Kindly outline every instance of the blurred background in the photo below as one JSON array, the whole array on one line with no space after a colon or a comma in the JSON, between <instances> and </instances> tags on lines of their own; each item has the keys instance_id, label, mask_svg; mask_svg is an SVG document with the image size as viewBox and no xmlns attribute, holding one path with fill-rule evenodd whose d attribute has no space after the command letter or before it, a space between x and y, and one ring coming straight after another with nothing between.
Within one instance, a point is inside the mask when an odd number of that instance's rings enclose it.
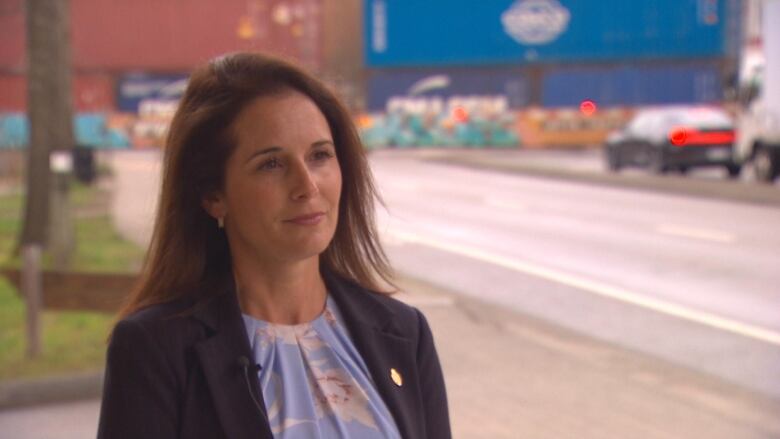
<instances>
[{"instance_id":1,"label":"blurred background","mask_svg":"<svg viewBox=\"0 0 780 439\"><path fill-rule=\"evenodd\" d=\"M397 297L423 310L430 320L446 377L455 438L780 438L780 115L780 0L657 0L653 1L495 0L0 0L0 438L78 438L95 436L106 342L116 309L135 281L152 229L166 129L192 69L221 54L241 50L264 51L296 61L328 83L346 103L359 127L384 204L378 205L380 232L402 287Z\"/></svg>"}]
</instances>

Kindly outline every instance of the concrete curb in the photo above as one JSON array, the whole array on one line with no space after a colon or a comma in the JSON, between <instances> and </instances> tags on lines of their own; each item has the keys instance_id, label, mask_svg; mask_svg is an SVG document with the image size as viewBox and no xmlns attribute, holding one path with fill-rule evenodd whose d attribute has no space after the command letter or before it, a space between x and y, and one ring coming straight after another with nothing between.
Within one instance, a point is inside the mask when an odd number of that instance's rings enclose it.
<instances>
[{"instance_id":1,"label":"concrete curb","mask_svg":"<svg viewBox=\"0 0 780 439\"><path fill-rule=\"evenodd\" d=\"M520 174L565 181L578 182L666 193L691 195L706 198L732 201L774 207L780 206L780 191L777 187L758 183L746 184L730 181L704 180L672 175L660 176L644 175L638 176L608 173L601 173L535 165L501 158L493 158L486 156L462 156L432 155L421 159L426 161L515 174Z\"/></svg>"},{"instance_id":2,"label":"concrete curb","mask_svg":"<svg viewBox=\"0 0 780 439\"><path fill-rule=\"evenodd\" d=\"M18 407L99 397L102 392L104 372L96 372L48 377L33 379L26 379L0 382L0 410L4 410Z\"/></svg>"}]
</instances>

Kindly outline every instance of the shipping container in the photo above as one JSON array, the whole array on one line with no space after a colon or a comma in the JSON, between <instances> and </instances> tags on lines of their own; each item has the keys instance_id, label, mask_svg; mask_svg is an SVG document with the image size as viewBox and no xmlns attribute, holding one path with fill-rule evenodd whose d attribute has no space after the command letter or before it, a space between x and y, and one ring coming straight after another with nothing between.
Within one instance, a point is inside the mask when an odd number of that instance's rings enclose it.
<instances>
[{"instance_id":1,"label":"shipping container","mask_svg":"<svg viewBox=\"0 0 780 439\"><path fill-rule=\"evenodd\" d=\"M519 64L580 61L605 61L647 59L681 59L731 56L738 27L732 23L738 22L738 0L664 0L646 1L602 0L595 2L571 0L498 0L487 2L475 2L471 0L365 0L364 9L365 30L364 39L365 57L369 67Z\"/></svg>"},{"instance_id":2,"label":"shipping container","mask_svg":"<svg viewBox=\"0 0 780 439\"><path fill-rule=\"evenodd\" d=\"M220 54L240 50L258 50L281 55L300 62L309 68L318 69L321 64L321 0L256 0L234 1L208 0L70 0L73 67L77 70L121 71L128 70L144 70L162 72L189 70ZM0 3L0 71L19 70L24 66L25 37L23 0L7 0Z\"/></svg>"},{"instance_id":3,"label":"shipping container","mask_svg":"<svg viewBox=\"0 0 780 439\"><path fill-rule=\"evenodd\" d=\"M578 107L584 100L591 100L601 107L655 105L681 103L711 103L720 102L723 98L724 81L718 64L705 62L658 65L647 65L589 66L585 67L550 69L542 79L542 106L547 107Z\"/></svg>"},{"instance_id":4,"label":"shipping container","mask_svg":"<svg viewBox=\"0 0 780 439\"><path fill-rule=\"evenodd\" d=\"M77 74L74 83L74 107L77 112L100 112L113 111L115 108L115 99L114 80L110 75L102 74Z\"/></svg>"},{"instance_id":5,"label":"shipping container","mask_svg":"<svg viewBox=\"0 0 780 439\"><path fill-rule=\"evenodd\" d=\"M505 98L509 109L524 107L529 101L528 87L526 77L520 69L476 69L470 70L441 69L437 70L383 71L371 71L367 84L367 111L385 111L390 100L403 98L420 101L429 101L436 98L446 100L459 97L492 97L499 96Z\"/></svg>"},{"instance_id":6,"label":"shipping container","mask_svg":"<svg viewBox=\"0 0 780 439\"><path fill-rule=\"evenodd\" d=\"M25 111L27 95L26 82L24 76L16 74L0 74L0 113L7 112L20 112Z\"/></svg>"},{"instance_id":7,"label":"shipping container","mask_svg":"<svg viewBox=\"0 0 780 439\"><path fill-rule=\"evenodd\" d=\"M24 68L25 50L25 27L24 22L25 18L24 9L25 0L2 0L0 3L0 73L21 73Z\"/></svg>"},{"instance_id":8,"label":"shipping container","mask_svg":"<svg viewBox=\"0 0 780 439\"><path fill-rule=\"evenodd\" d=\"M96 74L78 74L73 82L73 105L76 112L110 111L114 109L114 91L113 80L110 75ZM0 75L0 113L9 112L25 112L27 100L27 82L25 76L17 74L11 75Z\"/></svg>"},{"instance_id":9,"label":"shipping container","mask_svg":"<svg viewBox=\"0 0 780 439\"><path fill-rule=\"evenodd\" d=\"M188 75L184 74L129 74L120 78L117 83L117 108L119 111L126 112L138 113L143 101L176 101L182 96L187 84Z\"/></svg>"},{"instance_id":10,"label":"shipping container","mask_svg":"<svg viewBox=\"0 0 780 439\"><path fill-rule=\"evenodd\" d=\"M106 2L99 0L72 0L72 11L74 55L78 67L125 69L140 68L158 70L186 70L222 53L244 49L264 50L281 54L299 60L313 68L319 65L319 25L320 0L281 0L224 2L219 0L126 0Z\"/></svg>"}]
</instances>

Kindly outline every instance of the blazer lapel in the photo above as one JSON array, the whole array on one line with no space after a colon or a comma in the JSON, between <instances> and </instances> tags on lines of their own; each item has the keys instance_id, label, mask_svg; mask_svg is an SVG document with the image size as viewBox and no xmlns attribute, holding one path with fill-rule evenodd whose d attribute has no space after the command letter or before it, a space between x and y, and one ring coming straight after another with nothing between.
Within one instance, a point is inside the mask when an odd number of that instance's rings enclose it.
<instances>
[{"instance_id":1,"label":"blazer lapel","mask_svg":"<svg viewBox=\"0 0 780 439\"><path fill-rule=\"evenodd\" d=\"M269 426L257 376L253 369L249 374L248 384L239 357L246 357L253 364L254 362L235 293L231 290L214 299L214 302L195 313L195 317L215 331L213 335L194 346L204 372L219 419L227 437L234 439L252 439L263 438L272 439L273 435ZM249 391L255 395L260 407L255 404Z\"/></svg>"},{"instance_id":2,"label":"blazer lapel","mask_svg":"<svg viewBox=\"0 0 780 439\"><path fill-rule=\"evenodd\" d=\"M394 327L393 312L368 292L362 291L355 291L353 286L331 278L328 282L329 291L336 301L347 325L353 342L360 353L383 400L390 411L403 438L412 439L425 437L421 422L415 420L423 410L419 403L419 392L414 341L404 336ZM394 379L392 369L397 373ZM396 382L400 377L400 384Z\"/></svg>"}]
</instances>

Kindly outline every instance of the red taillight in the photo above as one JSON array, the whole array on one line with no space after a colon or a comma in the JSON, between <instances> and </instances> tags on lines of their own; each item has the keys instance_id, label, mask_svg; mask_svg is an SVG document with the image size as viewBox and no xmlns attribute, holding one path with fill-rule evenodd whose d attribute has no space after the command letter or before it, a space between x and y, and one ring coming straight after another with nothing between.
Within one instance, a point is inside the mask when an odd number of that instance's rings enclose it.
<instances>
[{"instance_id":1,"label":"red taillight","mask_svg":"<svg viewBox=\"0 0 780 439\"><path fill-rule=\"evenodd\" d=\"M688 130L683 127L676 127L671 130L669 134L669 138L672 144L676 146L683 146L686 144L688 136Z\"/></svg>"},{"instance_id":2,"label":"red taillight","mask_svg":"<svg viewBox=\"0 0 780 439\"><path fill-rule=\"evenodd\" d=\"M674 127L669 134L669 139L672 144L679 147L693 145L697 145L701 146L706 145L723 145L733 143L735 139L735 134L733 130L729 130L708 132L702 132L686 127Z\"/></svg>"}]
</instances>

